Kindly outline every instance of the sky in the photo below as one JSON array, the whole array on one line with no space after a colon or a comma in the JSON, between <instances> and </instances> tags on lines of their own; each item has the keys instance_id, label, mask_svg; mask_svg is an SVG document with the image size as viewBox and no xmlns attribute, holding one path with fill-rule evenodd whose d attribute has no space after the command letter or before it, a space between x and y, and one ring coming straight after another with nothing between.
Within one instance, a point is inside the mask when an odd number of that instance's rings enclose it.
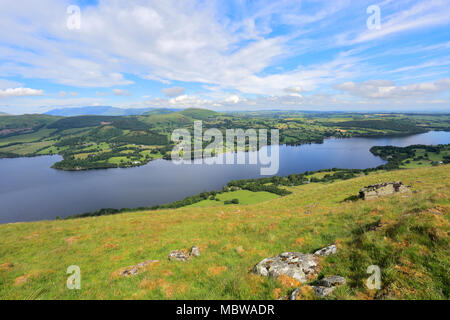
<instances>
[{"instance_id":1,"label":"sky","mask_svg":"<svg viewBox=\"0 0 450 320\"><path fill-rule=\"evenodd\" d=\"M0 5L0 111L12 114L42 113L55 108L93 106L111 106L125 108L205 108L220 111L261 110L302 110L375 112L379 111L402 112L410 111L431 112L450 112L450 2L446 0L386 0L382 1L346 0L273 1L213 0L1 0Z\"/></svg>"}]
</instances>

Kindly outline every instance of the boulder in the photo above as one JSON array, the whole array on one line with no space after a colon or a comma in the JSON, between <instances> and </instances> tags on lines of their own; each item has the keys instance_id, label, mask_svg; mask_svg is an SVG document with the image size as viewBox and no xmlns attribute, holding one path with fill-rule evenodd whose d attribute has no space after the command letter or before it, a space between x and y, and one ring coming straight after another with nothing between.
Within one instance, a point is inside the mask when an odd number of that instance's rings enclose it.
<instances>
[{"instance_id":1,"label":"boulder","mask_svg":"<svg viewBox=\"0 0 450 320\"><path fill-rule=\"evenodd\" d=\"M200 252L199 248L196 246L194 246L191 248L190 255L191 256L197 257L201 255Z\"/></svg>"},{"instance_id":2,"label":"boulder","mask_svg":"<svg viewBox=\"0 0 450 320\"><path fill-rule=\"evenodd\" d=\"M181 250L174 250L170 252L169 256L169 260L174 261L172 260L179 261L187 261L189 258L190 257L185 251Z\"/></svg>"},{"instance_id":3,"label":"boulder","mask_svg":"<svg viewBox=\"0 0 450 320\"><path fill-rule=\"evenodd\" d=\"M319 256L328 256L332 254L336 254L337 252L337 248L335 244L331 245L316 251L315 253L314 251L314 255Z\"/></svg>"},{"instance_id":4,"label":"boulder","mask_svg":"<svg viewBox=\"0 0 450 320\"><path fill-rule=\"evenodd\" d=\"M304 283L316 277L317 275L319 265L317 257L311 254L305 254L297 252L286 252L274 257L264 259L253 268L253 273L268 277L272 277L276 278L283 275L296 279L301 283Z\"/></svg>"},{"instance_id":5,"label":"boulder","mask_svg":"<svg viewBox=\"0 0 450 320\"><path fill-rule=\"evenodd\" d=\"M401 182L395 181L397 182L388 182L371 185L365 187L360 189L359 196L361 199L367 200L376 199L380 197L394 194L399 193L408 193L412 191L406 186Z\"/></svg>"}]
</instances>

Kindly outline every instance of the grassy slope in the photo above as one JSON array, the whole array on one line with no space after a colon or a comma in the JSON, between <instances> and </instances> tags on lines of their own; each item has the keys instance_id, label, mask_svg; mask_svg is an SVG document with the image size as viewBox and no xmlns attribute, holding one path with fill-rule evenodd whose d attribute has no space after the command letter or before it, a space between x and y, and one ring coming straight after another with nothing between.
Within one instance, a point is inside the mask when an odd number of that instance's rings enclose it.
<instances>
[{"instance_id":1,"label":"grassy slope","mask_svg":"<svg viewBox=\"0 0 450 320\"><path fill-rule=\"evenodd\" d=\"M272 279L263 278L249 273L252 267L263 258L287 251L309 252L334 242L338 245L339 255L325 258L320 276L341 275L347 278L349 284L336 290L332 298L350 299L359 298L449 298L449 239L450 187L450 165L382 173L329 184L310 184L294 188L294 194L254 205L207 208L189 208L134 213L64 221L50 221L0 225L0 298L125 299L151 298L228 299L271 299L288 294L292 289ZM346 197L356 194L361 187L373 183L400 179L418 192L408 195L398 195L373 201L342 202ZM150 259L159 259L160 263L134 277L116 278L112 275L115 270ZM200 247L203 255L186 263L170 262L166 258L172 249L188 249L194 244ZM366 269L371 264L380 265L382 272L382 290L376 292L365 289ZM66 267L74 264L80 266L82 274L82 291L66 290ZM368 224L380 220L382 225L376 230L369 231ZM305 289L304 298L310 297Z\"/></svg>"}]
</instances>

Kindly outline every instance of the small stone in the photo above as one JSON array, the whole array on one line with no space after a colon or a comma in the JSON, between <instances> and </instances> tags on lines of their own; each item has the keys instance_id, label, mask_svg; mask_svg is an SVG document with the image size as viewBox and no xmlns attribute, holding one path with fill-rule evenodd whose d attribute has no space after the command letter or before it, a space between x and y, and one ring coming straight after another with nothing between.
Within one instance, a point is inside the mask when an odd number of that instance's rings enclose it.
<instances>
[{"instance_id":1,"label":"small stone","mask_svg":"<svg viewBox=\"0 0 450 320\"><path fill-rule=\"evenodd\" d=\"M317 284L318 286L331 287L342 285L344 285L346 284L346 280L344 277L338 276L331 276L327 277L318 281Z\"/></svg>"},{"instance_id":2,"label":"small stone","mask_svg":"<svg viewBox=\"0 0 450 320\"><path fill-rule=\"evenodd\" d=\"M194 246L191 248L190 255L191 256L197 257L201 255L200 252L199 248L196 246Z\"/></svg>"},{"instance_id":3,"label":"small stone","mask_svg":"<svg viewBox=\"0 0 450 320\"><path fill-rule=\"evenodd\" d=\"M330 287L316 286L312 286L312 287L314 291L317 296L322 298L323 297L329 296L336 288L337 287Z\"/></svg>"},{"instance_id":4,"label":"small stone","mask_svg":"<svg viewBox=\"0 0 450 320\"><path fill-rule=\"evenodd\" d=\"M336 254L337 252L337 248L335 244L331 245L316 251L315 253L314 251L314 255L319 256L328 256L332 254Z\"/></svg>"},{"instance_id":5,"label":"small stone","mask_svg":"<svg viewBox=\"0 0 450 320\"><path fill-rule=\"evenodd\" d=\"M169 260L183 261L187 261L189 259L189 255L184 251L180 250L174 250L170 252L169 256Z\"/></svg>"}]
</instances>

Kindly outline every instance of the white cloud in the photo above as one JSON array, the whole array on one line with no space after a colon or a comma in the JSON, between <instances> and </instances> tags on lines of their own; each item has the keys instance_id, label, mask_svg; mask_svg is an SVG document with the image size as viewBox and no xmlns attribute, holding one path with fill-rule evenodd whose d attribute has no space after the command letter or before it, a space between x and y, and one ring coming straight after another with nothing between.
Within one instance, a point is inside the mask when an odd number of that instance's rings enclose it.
<instances>
[{"instance_id":1,"label":"white cloud","mask_svg":"<svg viewBox=\"0 0 450 320\"><path fill-rule=\"evenodd\" d=\"M69 96L73 96L71 97L78 96L78 93L76 92L70 91L72 92L60 91L58 94L58 96L62 97Z\"/></svg>"},{"instance_id":2,"label":"white cloud","mask_svg":"<svg viewBox=\"0 0 450 320\"><path fill-rule=\"evenodd\" d=\"M114 95L119 96L131 96L131 93L127 91L120 89L114 89L112 90Z\"/></svg>"},{"instance_id":3,"label":"white cloud","mask_svg":"<svg viewBox=\"0 0 450 320\"><path fill-rule=\"evenodd\" d=\"M133 84L123 76L125 72L149 79L158 79L165 82L175 80L202 83L240 90L245 93L270 94L289 86L293 78L301 78L303 73L283 74L279 76L258 75L276 59L286 55L289 37L283 36L262 37L270 31L269 23L272 16L283 12L286 8L300 10L293 4L282 4L260 5L253 16L245 17L238 21L224 21L223 17L218 20L219 4L212 2L199 4L195 1L130 1L120 0L99 2L98 6L83 7L81 30L70 31L65 28L66 20L64 2L44 0L41 6L32 3L28 6L9 4L0 11L0 38L10 45L5 49L5 56L10 62L0 66L0 74L30 78L43 78L62 84L80 87L106 87ZM321 80L310 77L303 86L313 86ZM5 31L15 29L14 38ZM22 21L31 20L31 25L25 25ZM41 10L50 6L55 10ZM250 25L254 33L247 32ZM15 49L19 47L30 50Z\"/></svg>"},{"instance_id":4,"label":"white cloud","mask_svg":"<svg viewBox=\"0 0 450 320\"><path fill-rule=\"evenodd\" d=\"M14 88L21 87L22 87L22 84L18 82L14 81L12 81L4 79L0 79L0 89Z\"/></svg>"},{"instance_id":5,"label":"white cloud","mask_svg":"<svg viewBox=\"0 0 450 320\"><path fill-rule=\"evenodd\" d=\"M184 94L185 93L185 89L182 87L173 87L169 88L164 88L160 91L163 93L168 97L176 97Z\"/></svg>"},{"instance_id":6,"label":"white cloud","mask_svg":"<svg viewBox=\"0 0 450 320\"><path fill-rule=\"evenodd\" d=\"M386 0L379 4L382 9L382 27L380 31L368 31L365 27L365 3L346 0L326 1L294 1L224 2L193 0L133 0L98 1L98 5L83 7L81 30L71 31L66 28L66 10L69 0L3 1L0 13L0 77L15 79L43 79L69 86L98 88L97 96L116 95L128 96L131 90L111 89L134 83L129 77L157 80L170 86L177 81L199 84L209 92L187 95L183 87L163 88L164 98L154 98L146 102L161 106L235 108L272 108L295 107L302 108L351 103L346 100L350 95L356 107L376 98L404 98L442 92L445 85L438 81L399 86L392 82L369 81L356 83L349 80L371 78L374 74L388 73L398 81L402 73L412 79L419 70L423 75L432 67L448 73L448 59L444 56L424 57L425 53L418 54L413 58L402 60L397 56L393 60L382 47L372 53L365 52L378 41L392 34L449 24L450 8L445 0L415 1ZM418 49L431 51L448 49L448 41L438 47L420 42ZM0 89L17 88L24 85L0 79ZM386 55L380 68L374 56L381 51ZM334 95L329 90L335 83L342 93ZM67 88L64 97L68 100L71 88ZM408 49L401 45L402 54L408 54ZM434 101L445 101L445 97L435 97ZM423 79L430 81L443 75ZM366 53L372 56L373 66ZM243 98L254 95L258 98Z\"/></svg>"},{"instance_id":7,"label":"white cloud","mask_svg":"<svg viewBox=\"0 0 450 320\"><path fill-rule=\"evenodd\" d=\"M403 9L392 14L386 17L383 17L384 8L381 5L381 12L382 16L381 27L379 30L365 30L355 35L353 32L343 34L339 36L339 43L344 44L354 44L361 43L378 39L394 34L407 31L427 28L437 26L448 25L450 22L450 7L447 0L429 0L425 1L419 1L408 8L408 1L400 4L393 2L392 5L401 5Z\"/></svg>"},{"instance_id":8,"label":"white cloud","mask_svg":"<svg viewBox=\"0 0 450 320\"><path fill-rule=\"evenodd\" d=\"M222 103L227 104L236 104L240 102L245 101L245 99L243 99L237 95L230 95L221 101Z\"/></svg>"},{"instance_id":9,"label":"white cloud","mask_svg":"<svg viewBox=\"0 0 450 320\"><path fill-rule=\"evenodd\" d=\"M356 96L368 98L396 98L405 97L426 95L439 92L450 91L450 78L446 78L431 82L418 83L398 86L393 81L385 80L372 80L358 83L352 82L346 82L336 85L334 88L350 94Z\"/></svg>"},{"instance_id":10,"label":"white cloud","mask_svg":"<svg viewBox=\"0 0 450 320\"><path fill-rule=\"evenodd\" d=\"M42 90L33 89L29 88L24 88L20 87L18 88L10 88L2 90L0 90L0 97L16 97L35 96L42 96L45 92Z\"/></svg>"}]
</instances>

